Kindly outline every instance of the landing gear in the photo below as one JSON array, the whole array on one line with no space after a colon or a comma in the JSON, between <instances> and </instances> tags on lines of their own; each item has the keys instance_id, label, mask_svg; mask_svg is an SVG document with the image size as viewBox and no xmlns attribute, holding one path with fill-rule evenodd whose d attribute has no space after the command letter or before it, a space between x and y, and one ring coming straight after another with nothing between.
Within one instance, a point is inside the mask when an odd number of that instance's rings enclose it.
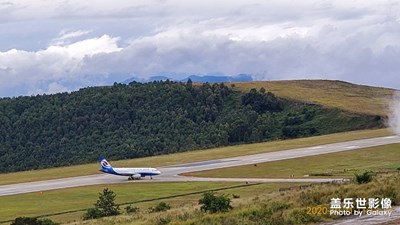
<instances>
[{"instance_id":1,"label":"landing gear","mask_svg":"<svg viewBox=\"0 0 400 225\"><path fill-rule=\"evenodd\" d=\"M129 180L139 180L142 178L140 177L129 176L128 179Z\"/></svg>"}]
</instances>

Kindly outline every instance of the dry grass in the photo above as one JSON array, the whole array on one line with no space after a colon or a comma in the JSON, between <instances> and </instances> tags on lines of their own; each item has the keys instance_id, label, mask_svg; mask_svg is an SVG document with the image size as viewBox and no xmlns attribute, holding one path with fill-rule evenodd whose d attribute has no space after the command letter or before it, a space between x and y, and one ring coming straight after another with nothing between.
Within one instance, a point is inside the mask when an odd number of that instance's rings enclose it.
<instances>
[{"instance_id":1,"label":"dry grass","mask_svg":"<svg viewBox=\"0 0 400 225\"><path fill-rule=\"evenodd\" d=\"M115 217L106 218L78 224L126 225L141 224L179 224L184 225L194 224L198 225L213 224L247 224L251 225L262 224L316 224L319 222L341 217L329 215L329 211L319 215L307 213L307 207L325 207L329 209L331 198L367 198L371 197L384 198L390 198L392 201L392 205L397 205L400 201L400 180L398 175L392 174L392 175L380 177L369 183L360 185L355 183L341 184L315 184L305 189L295 188L288 191L262 194L248 198L233 199L234 208L231 212L211 214L204 213L193 207L185 207L175 208L166 212L151 214L145 213L138 215L126 215ZM386 218L382 218L379 222L385 222ZM396 224L394 219L392 222L387 224Z\"/></svg>"},{"instance_id":2,"label":"dry grass","mask_svg":"<svg viewBox=\"0 0 400 225\"><path fill-rule=\"evenodd\" d=\"M386 116L389 110L388 106L394 92L393 89L375 87L359 85L339 81L323 80L292 80L290 81L269 81L234 83L235 86L240 90L247 91L253 88L259 89L263 87L274 94L279 97L310 103L318 104L327 107L331 107L341 109L347 111L365 114Z\"/></svg>"}]
</instances>

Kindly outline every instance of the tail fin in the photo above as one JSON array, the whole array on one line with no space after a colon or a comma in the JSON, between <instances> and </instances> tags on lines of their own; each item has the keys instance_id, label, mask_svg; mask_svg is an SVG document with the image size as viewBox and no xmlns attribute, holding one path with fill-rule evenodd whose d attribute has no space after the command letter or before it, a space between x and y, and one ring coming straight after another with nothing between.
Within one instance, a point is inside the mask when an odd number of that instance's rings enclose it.
<instances>
[{"instance_id":1,"label":"tail fin","mask_svg":"<svg viewBox=\"0 0 400 225\"><path fill-rule=\"evenodd\" d=\"M101 171L107 172L112 169L112 167L107 161L104 157L100 157L100 159L99 159L102 169L101 167Z\"/></svg>"}]
</instances>

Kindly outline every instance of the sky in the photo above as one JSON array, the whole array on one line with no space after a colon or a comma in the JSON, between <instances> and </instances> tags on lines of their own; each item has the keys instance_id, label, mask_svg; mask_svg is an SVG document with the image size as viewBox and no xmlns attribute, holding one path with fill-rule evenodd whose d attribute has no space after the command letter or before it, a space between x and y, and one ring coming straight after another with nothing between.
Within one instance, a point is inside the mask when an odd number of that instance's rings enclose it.
<instances>
[{"instance_id":1,"label":"sky","mask_svg":"<svg viewBox=\"0 0 400 225\"><path fill-rule=\"evenodd\" d=\"M112 84L134 77L144 79L154 75L167 74L170 78L181 79L188 75L223 74L228 75L249 74L256 80L307 79L331 79L369 85L400 89L399 75L400 67L400 5L399 1L339 0L335 1L323 0L232 0L228 1L210 0L195 1L173 0L34 0L0 0L0 97L57 93L76 90L82 87Z\"/></svg>"}]
</instances>

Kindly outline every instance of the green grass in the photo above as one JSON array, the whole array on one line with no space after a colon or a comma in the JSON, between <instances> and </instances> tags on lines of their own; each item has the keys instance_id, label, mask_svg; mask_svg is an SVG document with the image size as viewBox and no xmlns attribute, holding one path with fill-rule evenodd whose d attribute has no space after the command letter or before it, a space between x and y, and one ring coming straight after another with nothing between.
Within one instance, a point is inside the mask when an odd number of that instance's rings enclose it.
<instances>
[{"instance_id":1,"label":"green grass","mask_svg":"<svg viewBox=\"0 0 400 225\"><path fill-rule=\"evenodd\" d=\"M0 197L2 204L2 209L0 213L1 220L12 219L18 216L35 216L39 215L72 210L84 209L93 206L98 197L98 193L106 187L114 191L117 195L116 202L121 203L155 198L163 196L167 196L215 188L232 186L232 183L150 183L132 183L127 184L109 185L101 185L55 190L24 194Z\"/></svg>"},{"instance_id":2,"label":"green grass","mask_svg":"<svg viewBox=\"0 0 400 225\"><path fill-rule=\"evenodd\" d=\"M302 178L306 175L311 175L315 174L318 176L310 176L311 178L316 177L322 177L322 175L331 175L328 177L354 177L354 173L359 173L363 171L394 171L400 167L400 144L392 144L358 150L335 153L292 159L263 163L258 163L257 166L251 165L242 166L213 170L189 173L187 175L193 176L210 177L246 177L269 178L287 178L291 177L298 178Z\"/></svg>"},{"instance_id":3,"label":"green grass","mask_svg":"<svg viewBox=\"0 0 400 225\"><path fill-rule=\"evenodd\" d=\"M305 147L338 142L391 135L393 133L388 129L379 129L375 130L366 130L340 133L313 137L295 139L279 141L274 141L251 144L247 144L204 150L193 151L173 154L127 160L115 161L110 163L115 167L132 167L149 166L154 167L199 161L253 154ZM70 177L95 174L98 173L99 167L98 163L87 164L75 166L54 168L41 170L28 171L4 174L0 174L0 185L43 180Z\"/></svg>"},{"instance_id":4,"label":"green grass","mask_svg":"<svg viewBox=\"0 0 400 225\"><path fill-rule=\"evenodd\" d=\"M247 91L253 88L259 89L263 87L277 96L283 98L309 103L318 104L327 107L331 107L341 109L346 111L372 115L376 115L387 116L389 109L389 103L395 90L391 89L352 84L340 81L320 80L291 80L289 81L262 81L254 82L234 83L237 88L243 91Z\"/></svg>"},{"instance_id":5,"label":"green grass","mask_svg":"<svg viewBox=\"0 0 400 225\"><path fill-rule=\"evenodd\" d=\"M136 183L109 185L100 185L56 190L17 195L0 197L2 207L0 211L0 215L1 221L13 219L20 216L36 216L66 211L83 209L92 207L98 197L98 193L107 187L116 193L116 203L121 204L121 203L141 201L151 199L196 192L219 188L230 187L243 184L244 183L236 183L198 182L181 182L179 183ZM276 190L280 187L287 187L294 184L259 184L261 185L249 186L219 191L219 193L234 193L243 197L250 197L259 194L265 194ZM202 194L195 194L180 197L174 197L169 199L133 204L134 206L138 206L142 211L146 211L150 207L155 205L160 201L166 201L174 207L190 207L197 205L197 201ZM83 211L49 217L60 222L69 222L81 220ZM120 207L123 213L126 205Z\"/></svg>"}]
</instances>

